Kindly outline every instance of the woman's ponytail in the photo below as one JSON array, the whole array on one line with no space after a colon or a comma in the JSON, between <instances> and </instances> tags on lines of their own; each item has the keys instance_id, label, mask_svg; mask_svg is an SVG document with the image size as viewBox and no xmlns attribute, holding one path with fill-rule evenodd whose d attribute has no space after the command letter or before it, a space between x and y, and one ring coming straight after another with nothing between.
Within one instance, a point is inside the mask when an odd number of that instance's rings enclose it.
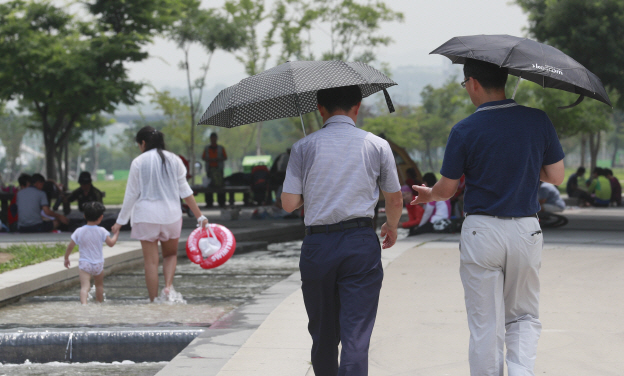
<instances>
[{"instance_id":1,"label":"woman's ponytail","mask_svg":"<svg viewBox=\"0 0 624 376\"><path fill-rule=\"evenodd\" d=\"M150 126L145 126L138 131L135 140L138 144L142 144L145 140L145 151L156 149L162 161L163 167L167 173L166 159L164 154L161 150L166 150L165 146L164 137L163 133Z\"/></svg>"}]
</instances>

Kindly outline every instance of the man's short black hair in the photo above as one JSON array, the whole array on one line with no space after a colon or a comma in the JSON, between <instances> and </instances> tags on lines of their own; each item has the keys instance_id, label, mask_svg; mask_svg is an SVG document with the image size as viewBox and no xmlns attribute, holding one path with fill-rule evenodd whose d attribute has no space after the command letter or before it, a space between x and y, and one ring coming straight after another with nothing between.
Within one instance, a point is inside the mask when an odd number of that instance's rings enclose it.
<instances>
[{"instance_id":1,"label":"man's short black hair","mask_svg":"<svg viewBox=\"0 0 624 376\"><path fill-rule=\"evenodd\" d=\"M88 202L83 205L84 218L88 221L96 221L102 216L105 211L105 207L102 203L95 201L91 202Z\"/></svg>"},{"instance_id":2,"label":"man's short black hair","mask_svg":"<svg viewBox=\"0 0 624 376\"><path fill-rule=\"evenodd\" d=\"M608 169L604 169L606 175L610 175L613 176L613 172L612 170L607 168Z\"/></svg>"},{"instance_id":3,"label":"man's short black hair","mask_svg":"<svg viewBox=\"0 0 624 376\"><path fill-rule=\"evenodd\" d=\"M577 175L583 175L586 171L585 167L582 166L578 168L576 172Z\"/></svg>"},{"instance_id":4,"label":"man's short black hair","mask_svg":"<svg viewBox=\"0 0 624 376\"><path fill-rule=\"evenodd\" d=\"M32 175L30 181L32 186L33 185L37 183L42 182L46 183L45 182L45 177L42 175L38 173L36 173Z\"/></svg>"},{"instance_id":5,"label":"man's short black hair","mask_svg":"<svg viewBox=\"0 0 624 376\"><path fill-rule=\"evenodd\" d=\"M212 132L210 135L210 139L211 138L213 137L218 138L218 134L216 132Z\"/></svg>"},{"instance_id":6,"label":"man's short black hair","mask_svg":"<svg viewBox=\"0 0 624 376\"><path fill-rule=\"evenodd\" d=\"M25 187L30 181L31 180L31 176L27 174L23 173L18 177L18 183L21 187Z\"/></svg>"},{"instance_id":7,"label":"man's short black hair","mask_svg":"<svg viewBox=\"0 0 624 376\"><path fill-rule=\"evenodd\" d=\"M317 91L317 103L325 108L330 114L339 109L346 112L362 101L362 93L358 85L353 85L351 86L347 86L325 89Z\"/></svg>"},{"instance_id":8,"label":"man's short black hair","mask_svg":"<svg viewBox=\"0 0 624 376\"><path fill-rule=\"evenodd\" d=\"M437 179L434 173L428 172L423 175L423 180L428 187L432 187L436 184L437 180Z\"/></svg>"},{"instance_id":9,"label":"man's short black hair","mask_svg":"<svg viewBox=\"0 0 624 376\"><path fill-rule=\"evenodd\" d=\"M599 167L595 167L593 171L593 173L599 176L604 175L604 171L603 169Z\"/></svg>"},{"instance_id":10,"label":"man's short black hair","mask_svg":"<svg viewBox=\"0 0 624 376\"><path fill-rule=\"evenodd\" d=\"M479 82L484 89L504 89L508 78L508 69L499 67L498 65L474 59L466 59L463 70L465 78L471 77Z\"/></svg>"}]
</instances>

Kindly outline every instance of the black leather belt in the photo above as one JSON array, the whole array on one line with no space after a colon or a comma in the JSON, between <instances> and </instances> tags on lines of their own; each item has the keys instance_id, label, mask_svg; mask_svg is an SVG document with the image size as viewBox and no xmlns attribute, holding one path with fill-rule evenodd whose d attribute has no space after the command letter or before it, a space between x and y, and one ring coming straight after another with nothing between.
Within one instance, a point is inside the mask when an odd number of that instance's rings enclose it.
<instances>
[{"instance_id":1,"label":"black leather belt","mask_svg":"<svg viewBox=\"0 0 624 376\"><path fill-rule=\"evenodd\" d=\"M373 222L371 218L365 217L360 217L341 222L335 224L325 225L307 226L305 231L306 235L321 233L325 233L341 231L354 228L373 227Z\"/></svg>"},{"instance_id":2,"label":"black leather belt","mask_svg":"<svg viewBox=\"0 0 624 376\"><path fill-rule=\"evenodd\" d=\"M466 217L470 216L471 215L475 215L488 216L500 219L505 219L524 218L538 218L537 214L530 215L526 216L513 216L515 217L507 216L498 216L483 212L476 212L474 213L466 213Z\"/></svg>"}]
</instances>

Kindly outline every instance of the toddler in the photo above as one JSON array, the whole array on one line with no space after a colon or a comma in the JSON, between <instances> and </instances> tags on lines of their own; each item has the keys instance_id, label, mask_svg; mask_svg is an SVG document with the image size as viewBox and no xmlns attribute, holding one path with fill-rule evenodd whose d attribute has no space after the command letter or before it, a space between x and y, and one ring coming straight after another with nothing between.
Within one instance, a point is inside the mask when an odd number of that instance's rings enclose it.
<instances>
[{"instance_id":1,"label":"toddler","mask_svg":"<svg viewBox=\"0 0 624 376\"><path fill-rule=\"evenodd\" d=\"M101 223L105 209L104 205L98 202L89 202L84 204L84 214L87 224L79 228L73 233L65 254L65 260L64 264L67 269L70 265L69 256L76 244L79 246L79 276L81 285L80 298L82 304L86 306L91 277L93 275L96 292L96 299L99 303L103 301L103 269L104 265L103 248L104 241L110 248L116 243L119 235L118 231L111 237L108 231L103 228L98 226Z\"/></svg>"}]
</instances>

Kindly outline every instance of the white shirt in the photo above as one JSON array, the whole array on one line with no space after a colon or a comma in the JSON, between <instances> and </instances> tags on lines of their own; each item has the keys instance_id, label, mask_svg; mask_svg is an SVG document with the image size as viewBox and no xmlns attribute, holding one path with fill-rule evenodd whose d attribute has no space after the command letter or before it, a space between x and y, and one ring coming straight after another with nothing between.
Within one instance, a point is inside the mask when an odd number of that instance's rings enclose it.
<instances>
[{"instance_id":1,"label":"white shirt","mask_svg":"<svg viewBox=\"0 0 624 376\"><path fill-rule=\"evenodd\" d=\"M110 235L108 231L101 227L89 225L85 225L75 230L71 237L71 238L79 247L79 261L86 261L90 263L104 263L103 250L103 244L108 236Z\"/></svg>"},{"instance_id":2,"label":"white shirt","mask_svg":"<svg viewBox=\"0 0 624 376\"><path fill-rule=\"evenodd\" d=\"M131 165L122 207L116 222L122 225L127 224L130 218L132 224L137 223L169 224L178 222L182 216L180 198L190 197L193 193L186 179L186 169L180 158L173 153L163 150L166 162L164 167L162 160L156 149L152 149L143 153L134 159Z\"/></svg>"}]
</instances>

